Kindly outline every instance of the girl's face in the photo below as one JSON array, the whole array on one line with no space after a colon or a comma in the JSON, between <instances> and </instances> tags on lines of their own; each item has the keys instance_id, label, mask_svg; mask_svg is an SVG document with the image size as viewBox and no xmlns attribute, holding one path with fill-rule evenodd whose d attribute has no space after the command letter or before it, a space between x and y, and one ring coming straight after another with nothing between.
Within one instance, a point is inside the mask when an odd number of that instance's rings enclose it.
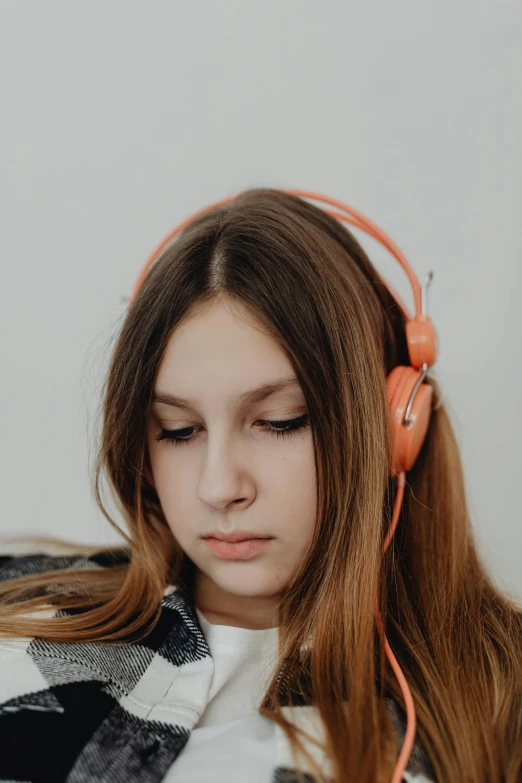
<instances>
[{"instance_id":1,"label":"girl's face","mask_svg":"<svg viewBox=\"0 0 522 783\"><path fill-rule=\"evenodd\" d=\"M183 322L171 336L158 371L154 392L155 398L148 415L147 438L153 481L167 522L182 549L197 567L196 592L202 609L240 621L249 617L262 624L268 619L273 620L277 597L303 559L311 540L316 518L316 481L314 452L304 396L286 354L243 305L226 300ZM205 538L214 534L239 534L270 538L258 548L245 552L245 544L230 552L221 551ZM252 390L291 379L286 387L253 395Z\"/></svg>"}]
</instances>

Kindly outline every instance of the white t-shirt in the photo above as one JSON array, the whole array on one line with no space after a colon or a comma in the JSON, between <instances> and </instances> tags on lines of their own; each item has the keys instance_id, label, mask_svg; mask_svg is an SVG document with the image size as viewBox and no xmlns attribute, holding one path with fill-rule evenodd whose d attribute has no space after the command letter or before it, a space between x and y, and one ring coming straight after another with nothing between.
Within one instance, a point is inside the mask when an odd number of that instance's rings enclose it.
<instances>
[{"instance_id":1,"label":"white t-shirt","mask_svg":"<svg viewBox=\"0 0 522 783\"><path fill-rule=\"evenodd\" d=\"M257 712L274 671L277 651L278 628L255 630L210 623L197 608L199 619L214 661L214 672L209 691L209 700L198 722L194 727L185 746L164 777L165 783L243 783L267 783L272 777L276 755L274 723Z\"/></svg>"}]
</instances>

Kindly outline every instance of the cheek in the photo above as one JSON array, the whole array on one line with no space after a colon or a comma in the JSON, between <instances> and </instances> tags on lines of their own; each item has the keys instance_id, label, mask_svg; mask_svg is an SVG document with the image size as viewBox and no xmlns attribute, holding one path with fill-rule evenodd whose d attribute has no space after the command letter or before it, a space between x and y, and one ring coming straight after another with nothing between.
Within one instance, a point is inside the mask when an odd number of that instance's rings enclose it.
<instances>
[{"instance_id":1,"label":"cheek","mask_svg":"<svg viewBox=\"0 0 522 783\"><path fill-rule=\"evenodd\" d=\"M158 443L152 438L148 439L148 450L151 469L150 479L157 492L161 506L170 527L177 536L177 521L189 518L189 510L194 505L189 502L190 494L187 490L188 475L184 475L184 468L186 471L186 462L179 461L174 472L173 467L173 451L176 447L172 444Z\"/></svg>"},{"instance_id":2,"label":"cheek","mask_svg":"<svg viewBox=\"0 0 522 783\"><path fill-rule=\"evenodd\" d=\"M306 487L302 488L294 498L290 508L288 500L281 510L281 538L301 557L306 550L312 538L316 523L317 503L314 483L310 481Z\"/></svg>"},{"instance_id":3,"label":"cheek","mask_svg":"<svg viewBox=\"0 0 522 783\"><path fill-rule=\"evenodd\" d=\"M317 490L315 464L312 447L307 454L302 454L290 465L279 465L279 469L274 478L274 486L278 486L277 497L277 508L273 511L279 521L280 529L274 532L300 556L305 552L312 537L316 522L317 506Z\"/></svg>"}]
</instances>

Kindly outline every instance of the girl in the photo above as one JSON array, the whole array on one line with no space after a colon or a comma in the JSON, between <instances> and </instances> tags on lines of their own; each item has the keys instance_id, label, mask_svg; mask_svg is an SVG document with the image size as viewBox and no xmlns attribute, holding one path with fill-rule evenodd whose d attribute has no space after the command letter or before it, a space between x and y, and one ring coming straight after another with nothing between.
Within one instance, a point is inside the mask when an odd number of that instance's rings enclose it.
<instances>
[{"instance_id":1,"label":"girl","mask_svg":"<svg viewBox=\"0 0 522 783\"><path fill-rule=\"evenodd\" d=\"M405 312L352 234L336 217L291 192L257 187L186 220L175 243L163 243L151 257L156 262L141 275L112 355L104 395L103 422L93 490L100 508L126 542L120 547L76 547L74 552L37 550L3 556L0 571L0 779L44 781L248 781L253 783L415 781L511 783L522 780L522 610L495 586L474 545L457 442L434 379L428 374L418 392L433 403L420 450L402 483L391 469L390 377L394 367L410 365ZM129 531L121 530L103 506L100 489L101 475L106 475Z\"/></svg>"}]
</instances>

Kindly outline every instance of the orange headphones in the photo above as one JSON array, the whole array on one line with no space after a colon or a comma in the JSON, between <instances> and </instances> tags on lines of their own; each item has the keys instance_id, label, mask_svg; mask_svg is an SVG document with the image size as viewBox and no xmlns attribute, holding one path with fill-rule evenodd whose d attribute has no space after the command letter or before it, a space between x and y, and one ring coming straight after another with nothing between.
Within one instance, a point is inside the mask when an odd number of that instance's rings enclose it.
<instances>
[{"instance_id":1,"label":"orange headphones","mask_svg":"<svg viewBox=\"0 0 522 783\"><path fill-rule=\"evenodd\" d=\"M397 490L391 525L383 546L385 552L396 529L404 493L405 473L412 468L422 447L428 429L432 407L432 386L422 383L436 360L438 351L436 330L426 312L426 299L427 289L433 278L433 271L427 274L422 287L403 253L385 232L360 212L337 200L312 192L293 189L280 189L284 192L300 197L321 201L343 211L323 210L337 219L352 224L378 240L397 260L407 273L413 290L415 315L411 316L399 297L389 284L384 281L407 318L406 333L410 366L396 366L387 377L386 382L391 415L392 447L390 476L397 476ZM405 700L407 719L407 730L391 783L401 783L403 773L406 769L415 739L416 717L412 696L405 678L395 658L384 633L377 600L375 606L377 627L388 658L400 685ZM234 200L233 196L214 202L192 214L171 231L152 252L142 269L131 293L130 302L134 298L152 264L171 240L199 215L216 207Z\"/></svg>"}]
</instances>

